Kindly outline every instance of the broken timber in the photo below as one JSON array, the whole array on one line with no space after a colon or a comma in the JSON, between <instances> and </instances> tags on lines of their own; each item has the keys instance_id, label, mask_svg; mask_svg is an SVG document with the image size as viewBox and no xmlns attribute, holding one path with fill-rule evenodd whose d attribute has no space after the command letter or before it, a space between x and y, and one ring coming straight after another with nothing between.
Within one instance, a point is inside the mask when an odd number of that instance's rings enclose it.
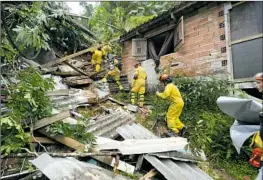
<instances>
[{"instance_id":1,"label":"broken timber","mask_svg":"<svg viewBox=\"0 0 263 180\"><path fill-rule=\"evenodd\" d=\"M64 135L59 135L51 136L51 133L46 130L45 128L42 128L37 131L44 135L45 135L50 138L56 140L58 142L76 150L84 151L83 150L85 149L85 145L82 143L78 142L78 141L68 137L62 136Z\"/></svg>"},{"instance_id":2,"label":"broken timber","mask_svg":"<svg viewBox=\"0 0 263 180\"><path fill-rule=\"evenodd\" d=\"M56 144L56 142L48 138L44 137L31 137L31 142L34 143L39 143L40 142L42 144Z\"/></svg>"},{"instance_id":3,"label":"broken timber","mask_svg":"<svg viewBox=\"0 0 263 180\"><path fill-rule=\"evenodd\" d=\"M78 68L71 64L67 61L64 62L64 63L69 66L73 69L81 74L86 75L84 76L88 76L90 75L86 73Z\"/></svg>"},{"instance_id":4,"label":"broken timber","mask_svg":"<svg viewBox=\"0 0 263 180\"><path fill-rule=\"evenodd\" d=\"M126 104L115 99L111 97L108 97L108 101L109 100L123 106L126 106Z\"/></svg>"},{"instance_id":5,"label":"broken timber","mask_svg":"<svg viewBox=\"0 0 263 180\"><path fill-rule=\"evenodd\" d=\"M89 153L81 153L77 152L79 153L46 153L49 155L53 157L80 157L97 156L111 156L118 155L118 153L116 152L105 152L101 153L103 152ZM1 159L10 158L17 158L32 157L36 157L36 155L40 155L45 153L45 152L43 153L39 153L35 154L31 153L21 153L5 155L1 155Z\"/></svg>"},{"instance_id":6,"label":"broken timber","mask_svg":"<svg viewBox=\"0 0 263 180\"><path fill-rule=\"evenodd\" d=\"M90 48L83 50L67 56L57 59L42 65L42 67L46 68L49 67L50 67L57 64L61 63L65 61L81 55L91 51L93 48L94 50L94 47L90 47Z\"/></svg>"},{"instance_id":7,"label":"broken timber","mask_svg":"<svg viewBox=\"0 0 263 180\"><path fill-rule=\"evenodd\" d=\"M69 89L57 89L59 90L55 90L53 91L47 92L47 96L69 96Z\"/></svg>"},{"instance_id":8,"label":"broken timber","mask_svg":"<svg viewBox=\"0 0 263 180\"><path fill-rule=\"evenodd\" d=\"M53 123L57 121L59 121L68 117L70 117L70 115L69 111L66 111L55 115L51 117L44 118L40 120L35 122L33 126L33 130L35 130L43 127Z\"/></svg>"},{"instance_id":9,"label":"broken timber","mask_svg":"<svg viewBox=\"0 0 263 180\"><path fill-rule=\"evenodd\" d=\"M93 81L88 77L90 76L75 76L71 77L68 77L63 80L63 82L70 86L81 85L91 84Z\"/></svg>"}]
</instances>

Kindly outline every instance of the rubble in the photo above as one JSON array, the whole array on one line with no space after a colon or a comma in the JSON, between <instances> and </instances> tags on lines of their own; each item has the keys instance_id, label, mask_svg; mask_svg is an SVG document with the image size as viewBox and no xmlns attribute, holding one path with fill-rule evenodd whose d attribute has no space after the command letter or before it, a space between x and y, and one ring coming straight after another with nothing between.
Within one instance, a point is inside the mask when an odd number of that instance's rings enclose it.
<instances>
[{"instance_id":1,"label":"rubble","mask_svg":"<svg viewBox=\"0 0 263 180\"><path fill-rule=\"evenodd\" d=\"M179 137L165 138L160 138L136 122L135 112L144 114L145 116L149 113L147 109L142 109L137 107L117 100L110 96L112 92L118 92L118 87L114 81L109 80L107 84L99 82L104 76L105 72L96 73L92 73L92 68L90 62L85 61L78 59L73 59L88 52L89 48L71 55L55 60L43 65L34 64L34 66L42 70L44 78L52 78L55 83L55 89L47 93L53 105L53 112L51 117L47 117L39 120L34 123L33 128L34 134L31 138L31 143L40 146L43 150L38 152L15 154L7 156L0 156L4 159L9 158L28 158L33 165L39 169L35 172L22 174L24 178L26 174L31 177L45 176L51 179L102 179L128 179L102 168L92 164L97 161L114 169L114 173L118 170L131 174L141 171L144 167L145 160L152 165L152 170L145 174L141 179L146 179L161 174L168 180L181 179L186 179L190 177L198 177L205 180L212 179L192 163L203 161L205 159L193 155L188 149L188 144L187 139ZM93 144L85 144L63 134L58 134L54 135L49 131L50 125L60 121L64 124L77 125L80 118L83 122L88 123L85 132L91 133L96 136L96 142ZM89 110L99 108L97 115L87 118L81 114L80 109ZM121 75L121 82L125 91L129 91L129 83L126 75ZM14 174L14 177L20 177L21 174ZM81 162L81 158L87 158Z\"/></svg>"}]
</instances>

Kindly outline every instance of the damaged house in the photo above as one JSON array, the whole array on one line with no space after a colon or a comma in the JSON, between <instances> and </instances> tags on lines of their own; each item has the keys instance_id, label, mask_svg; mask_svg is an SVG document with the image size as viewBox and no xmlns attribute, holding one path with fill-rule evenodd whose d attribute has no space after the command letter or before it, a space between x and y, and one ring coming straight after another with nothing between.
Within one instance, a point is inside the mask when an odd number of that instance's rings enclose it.
<instances>
[{"instance_id":1,"label":"damaged house","mask_svg":"<svg viewBox=\"0 0 263 180\"><path fill-rule=\"evenodd\" d=\"M155 74L152 70L156 67L162 68L171 75L183 75L191 77L195 77L212 75L227 78L234 81L237 86L242 89L258 97L260 96L254 87L252 77L258 72L262 72L262 2L183 2L166 12L139 26L120 37L119 41L122 45L123 71L127 73L129 80L131 80L133 71L133 66L136 61L141 61L146 69L152 66L151 73ZM145 64L149 59L153 59L155 63Z\"/></svg>"}]
</instances>

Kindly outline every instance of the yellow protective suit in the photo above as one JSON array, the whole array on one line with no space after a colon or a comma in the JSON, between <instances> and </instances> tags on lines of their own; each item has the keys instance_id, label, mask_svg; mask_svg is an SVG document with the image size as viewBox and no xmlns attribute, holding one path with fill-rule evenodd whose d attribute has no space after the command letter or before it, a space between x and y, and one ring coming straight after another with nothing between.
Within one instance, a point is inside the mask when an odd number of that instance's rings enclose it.
<instances>
[{"instance_id":1,"label":"yellow protective suit","mask_svg":"<svg viewBox=\"0 0 263 180\"><path fill-rule=\"evenodd\" d=\"M167 84L163 93L157 93L157 97L158 96L164 99L168 99L170 101L170 105L168 111L166 115L167 119L167 123L168 127L176 133L178 134L180 130L184 127L184 125L180 120L179 118L182 112L183 106L184 108L184 103L178 88L172 83L168 83L170 84Z\"/></svg>"},{"instance_id":2,"label":"yellow protective suit","mask_svg":"<svg viewBox=\"0 0 263 180\"><path fill-rule=\"evenodd\" d=\"M145 86L146 84L147 75L144 69L140 66L139 65L135 72L134 76L138 77L135 79L133 79L131 93L131 102L134 106L137 93L139 96L139 106L143 108L144 102Z\"/></svg>"},{"instance_id":3,"label":"yellow protective suit","mask_svg":"<svg viewBox=\"0 0 263 180\"><path fill-rule=\"evenodd\" d=\"M91 61L92 65L94 65L96 69L96 72L99 72L101 70L101 66L103 53L101 50L95 50L92 56L92 60Z\"/></svg>"},{"instance_id":4,"label":"yellow protective suit","mask_svg":"<svg viewBox=\"0 0 263 180\"><path fill-rule=\"evenodd\" d=\"M253 135L252 141L253 142L249 145L254 148L258 148L263 149L263 143L260 137L260 135L259 131L257 132Z\"/></svg>"},{"instance_id":5,"label":"yellow protective suit","mask_svg":"<svg viewBox=\"0 0 263 180\"><path fill-rule=\"evenodd\" d=\"M120 69L119 71L118 67L114 67L114 69L108 72L103 79L102 82L106 82L108 77L109 76L113 78L118 86L119 90L122 91L124 89L120 82Z\"/></svg>"},{"instance_id":6,"label":"yellow protective suit","mask_svg":"<svg viewBox=\"0 0 263 180\"><path fill-rule=\"evenodd\" d=\"M108 53L112 50L110 46L109 45L105 45L104 47L103 45L102 52L103 52L103 56L107 56Z\"/></svg>"}]
</instances>

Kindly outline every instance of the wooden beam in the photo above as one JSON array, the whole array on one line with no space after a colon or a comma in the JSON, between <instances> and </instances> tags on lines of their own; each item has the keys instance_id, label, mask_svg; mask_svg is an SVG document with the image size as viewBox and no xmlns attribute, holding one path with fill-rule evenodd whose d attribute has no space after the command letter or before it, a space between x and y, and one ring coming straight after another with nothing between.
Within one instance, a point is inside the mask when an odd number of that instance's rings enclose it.
<instances>
[{"instance_id":1,"label":"wooden beam","mask_svg":"<svg viewBox=\"0 0 263 180\"><path fill-rule=\"evenodd\" d=\"M69 96L69 89L57 89L59 90L55 90L53 91L47 92L47 96Z\"/></svg>"},{"instance_id":2,"label":"wooden beam","mask_svg":"<svg viewBox=\"0 0 263 180\"><path fill-rule=\"evenodd\" d=\"M123 106L126 106L127 104L119 101L111 97L108 97L108 101L109 100Z\"/></svg>"},{"instance_id":3,"label":"wooden beam","mask_svg":"<svg viewBox=\"0 0 263 180\"><path fill-rule=\"evenodd\" d=\"M76 67L69 63L70 62L65 61L64 63L69 66L73 69L81 74L86 75L84 76L89 76L89 74L88 74Z\"/></svg>"},{"instance_id":4,"label":"wooden beam","mask_svg":"<svg viewBox=\"0 0 263 180\"><path fill-rule=\"evenodd\" d=\"M46 137L33 137L35 138L31 137L31 142L36 143L41 142L39 143L46 144L56 144L56 142Z\"/></svg>"},{"instance_id":5,"label":"wooden beam","mask_svg":"<svg viewBox=\"0 0 263 180\"><path fill-rule=\"evenodd\" d=\"M89 153L79 153L81 152L73 153L60 153L62 152L54 153L47 153L43 152L45 153L35 153L37 154L31 153L19 153L15 154L3 155L2 154L1 159L8 158L17 158L32 157L36 157L36 155L47 154L53 157L79 157L96 156L109 156L118 155L118 153L116 152L105 152Z\"/></svg>"},{"instance_id":6,"label":"wooden beam","mask_svg":"<svg viewBox=\"0 0 263 180\"><path fill-rule=\"evenodd\" d=\"M51 136L51 133L46 131L45 127L40 129L37 131L44 135L50 138L56 140L54 141L60 142L60 143L65 145L73 149L83 151L85 149L85 145L82 143L78 142L78 141L68 137L62 136L64 135L59 135Z\"/></svg>"},{"instance_id":7,"label":"wooden beam","mask_svg":"<svg viewBox=\"0 0 263 180\"><path fill-rule=\"evenodd\" d=\"M91 51L93 49L99 47L97 46L95 47L91 47L87 49L80 51L70 55L57 59L42 65L42 67L46 68L49 67L50 67L57 64L61 63L65 61L76 57Z\"/></svg>"},{"instance_id":8,"label":"wooden beam","mask_svg":"<svg viewBox=\"0 0 263 180\"><path fill-rule=\"evenodd\" d=\"M151 169L149 172L139 179L140 180L145 180L150 178L156 175L157 173L158 172L154 169Z\"/></svg>"},{"instance_id":9,"label":"wooden beam","mask_svg":"<svg viewBox=\"0 0 263 180\"><path fill-rule=\"evenodd\" d=\"M51 117L44 118L35 122L33 126L33 130L35 130L43 127L53 123L57 121L59 121L68 117L70 117L70 115L69 111L66 111L55 115Z\"/></svg>"}]
</instances>

